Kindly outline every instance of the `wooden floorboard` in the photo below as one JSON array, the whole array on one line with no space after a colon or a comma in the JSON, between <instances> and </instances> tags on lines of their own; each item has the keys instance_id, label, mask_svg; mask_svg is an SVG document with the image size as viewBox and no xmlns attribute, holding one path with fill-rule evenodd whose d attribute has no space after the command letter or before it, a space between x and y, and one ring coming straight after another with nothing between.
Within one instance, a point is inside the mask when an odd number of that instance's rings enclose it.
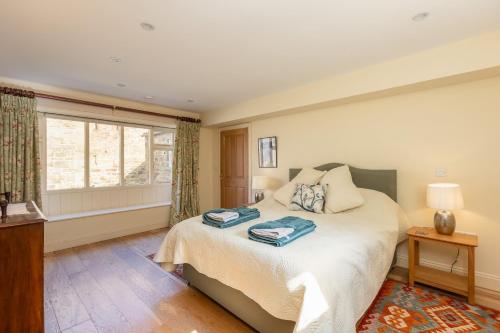
<instances>
[{"instance_id":1,"label":"wooden floorboard","mask_svg":"<svg viewBox=\"0 0 500 333\"><path fill-rule=\"evenodd\" d=\"M56 316L55 316L53 308L50 302L48 297L46 297L44 301L44 315L45 329L45 333L60 333L61 331L59 327ZM45 295L48 295L48 292L45 288Z\"/></svg>"},{"instance_id":2,"label":"wooden floorboard","mask_svg":"<svg viewBox=\"0 0 500 333\"><path fill-rule=\"evenodd\" d=\"M74 249L69 249L57 253L57 260L61 265L65 271L68 276L70 276L76 273L84 271L85 267L79 257L75 253Z\"/></svg>"},{"instance_id":3,"label":"wooden floorboard","mask_svg":"<svg viewBox=\"0 0 500 333\"><path fill-rule=\"evenodd\" d=\"M90 321L86 321L67 330L62 333L96 333L98 332L92 321L88 320Z\"/></svg>"},{"instance_id":4,"label":"wooden floorboard","mask_svg":"<svg viewBox=\"0 0 500 333\"><path fill-rule=\"evenodd\" d=\"M80 252L87 269L100 286L122 314L127 318L132 327L132 331L139 332L143 331L146 332L156 331L162 326L162 322L154 314L142 301L126 283L122 278L105 259L105 252L103 248L99 247L94 247L89 250Z\"/></svg>"},{"instance_id":5,"label":"wooden floorboard","mask_svg":"<svg viewBox=\"0 0 500 333\"><path fill-rule=\"evenodd\" d=\"M164 238L167 230L158 230L61 251L47 255L45 259L45 288L46 292L45 307L45 324L47 333L113 332L124 333L130 332L179 333L254 332L251 328L201 293L189 287L145 257L156 252Z\"/></svg>"},{"instance_id":6,"label":"wooden floorboard","mask_svg":"<svg viewBox=\"0 0 500 333\"><path fill-rule=\"evenodd\" d=\"M88 271L82 271L71 276L71 281L82 301L90 316L92 321L99 332L133 332L130 324L123 314L119 310L117 306L106 294L93 277Z\"/></svg>"},{"instance_id":7,"label":"wooden floorboard","mask_svg":"<svg viewBox=\"0 0 500 333\"><path fill-rule=\"evenodd\" d=\"M57 259L57 256L50 256L45 258L45 288L46 292L45 299L45 303L49 302L52 307L55 316L60 330L63 331L86 321L90 318L85 308L66 273L61 266Z\"/></svg>"}]
</instances>

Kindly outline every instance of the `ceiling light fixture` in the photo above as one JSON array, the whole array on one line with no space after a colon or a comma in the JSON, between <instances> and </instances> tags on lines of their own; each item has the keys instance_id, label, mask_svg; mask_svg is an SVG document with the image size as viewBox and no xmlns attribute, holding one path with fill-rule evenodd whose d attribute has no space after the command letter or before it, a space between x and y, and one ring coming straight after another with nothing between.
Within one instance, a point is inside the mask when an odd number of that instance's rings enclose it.
<instances>
[{"instance_id":1,"label":"ceiling light fixture","mask_svg":"<svg viewBox=\"0 0 500 333\"><path fill-rule=\"evenodd\" d=\"M429 17L429 12L421 12L412 17L412 20L416 22L420 22L424 20Z\"/></svg>"},{"instance_id":2,"label":"ceiling light fixture","mask_svg":"<svg viewBox=\"0 0 500 333\"><path fill-rule=\"evenodd\" d=\"M140 23L141 28L146 31L153 31L155 29L154 25L151 24L146 22L141 22L143 23Z\"/></svg>"},{"instance_id":3,"label":"ceiling light fixture","mask_svg":"<svg viewBox=\"0 0 500 333\"><path fill-rule=\"evenodd\" d=\"M186 100L188 101L186 102L190 103L194 103L196 101L194 99L190 98Z\"/></svg>"},{"instance_id":4,"label":"ceiling light fixture","mask_svg":"<svg viewBox=\"0 0 500 333\"><path fill-rule=\"evenodd\" d=\"M117 83L116 85L121 88L127 87L126 86L126 84L122 83Z\"/></svg>"},{"instance_id":5,"label":"ceiling light fixture","mask_svg":"<svg viewBox=\"0 0 500 333\"><path fill-rule=\"evenodd\" d=\"M118 57L112 56L109 58L111 62L116 63L121 63L122 61L122 59Z\"/></svg>"},{"instance_id":6,"label":"ceiling light fixture","mask_svg":"<svg viewBox=\"0 0 500 333\"><path fill-rule=\"evenodd\" d=\"M144 98L149 100L154 99L154 97L149 95L145 95L147 96L144 96Z\"/></svg>"}]
</instances>

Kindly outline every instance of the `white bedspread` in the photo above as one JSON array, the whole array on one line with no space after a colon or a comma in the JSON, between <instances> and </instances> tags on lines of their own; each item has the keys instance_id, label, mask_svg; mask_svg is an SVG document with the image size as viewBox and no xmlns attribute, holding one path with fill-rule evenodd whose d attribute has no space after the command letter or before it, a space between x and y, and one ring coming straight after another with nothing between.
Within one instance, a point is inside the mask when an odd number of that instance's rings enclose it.
<instances>
[{"instance_id":1,"label":"white bedspread","mask_svg":"<svg viewBox=\"0 0 500 333\"><path fill-rule=\"evenodd\" d=\"M400 219L405 218L399 206L384 194L370 190L361 190L366 202L362 207L344 213L332 214L318 214L290 211L270 197L255 206L261 210L261 218L226 229L219 229L202 224L200 216L186 220L176 225L167 235L154 259L166 269L172 270L175 264L188 263L200 272L242 292L275 317L296 322L295 332L354 333L356 322L368 308L379 290L389 269L398 237ZM300 216L314 221L318 226L315 231L281 248L249 240L246 231L251 225L283 217L288 215Z\"/></svg>"}]
</instances>

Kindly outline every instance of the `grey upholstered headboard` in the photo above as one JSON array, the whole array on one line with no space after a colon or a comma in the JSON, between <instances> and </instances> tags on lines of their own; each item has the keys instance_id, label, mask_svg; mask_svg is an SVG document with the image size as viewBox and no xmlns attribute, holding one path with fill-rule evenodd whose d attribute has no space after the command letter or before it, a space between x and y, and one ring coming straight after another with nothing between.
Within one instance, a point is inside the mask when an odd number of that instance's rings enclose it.
<instances>
[{"instance_id":1,"label":"grey upholstered headboard","mask_svg":"<svg viewBox=\"0 0 500 333\"><path fill-rule=\"evenodd\" d=\"M397 202L397 170L380 170L362 169L349 166L353 181L357 187L376 190L384 193ZM327 171L343 165L342 163L329 163L314 168L321 171ZM293 169L289 169L289 179L291 180L302 170L295 168Z\"/></svg>"}]
</instances>

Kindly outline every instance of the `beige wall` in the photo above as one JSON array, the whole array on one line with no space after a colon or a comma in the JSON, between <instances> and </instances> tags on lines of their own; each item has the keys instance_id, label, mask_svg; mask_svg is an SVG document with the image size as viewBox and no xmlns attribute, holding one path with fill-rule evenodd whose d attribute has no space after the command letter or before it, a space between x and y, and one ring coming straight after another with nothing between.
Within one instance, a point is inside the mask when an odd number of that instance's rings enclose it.
<instances>
[{"instance_id":1,"label":"beige wall","mask_svg":"<svg viewBox=\"0 0 500 333\"><path fill-rule=\"evenodd\" d=\"M500 73L500 29L462 40L453 42L407 56L391 60L296 87L281 91L275 92L217 110L202 114L202 120L206 126L224 126L261 117L305 110L315 108L343 104L383 96L399 94L403 91L415 91L424 87L435 87L480 77L484 77Z\"/></svg>"},{"instance_id":2,"label":"beige wall","mask_svg":"<svg viewBox=\"0 0 500 333\"><path fill-rule=\"evenodd\" d=\"M219 131L214 128L203 128L202 126L200 133L200 153L199 162L200 166L199 175L200 210L203 212L210 209L215 208L219 205L219 154L218 139Z\"/></svg>"},{"instance_id":3,"label":"beige wall","mask_svg":"<svg viewBox=\"0 0 500 333\"><path fill-rule=\"evenodd\" d=\"M399 201L415 225L432 225L433 210L425 208L425 191L427 183L446 181L459 183L462 187L466 209L456 212L458 230L479 234L479 247L477 251L477 282L479 286L500 291L500 262L498 258L500 230L500 212L498 208L500 197L500 152L500 77L483 80L341 106L321 109L254 121L251 125L252 170L254 175L270 175L286 181L289 167L315 166L329 162L343 162L365 168L394 168L398 170ZM258 169L256 138L266 136L278 136L278 169ZM454 259L456 249L439 247L433 248L424 246L423 263L447 270ZM435 168L447 168L448 177L435 176ZM457 271L463 270L465 254L462 250ZM405 265L406 253L404 248L399 255L400 264Z\"/></svg>"}]
</instances>

